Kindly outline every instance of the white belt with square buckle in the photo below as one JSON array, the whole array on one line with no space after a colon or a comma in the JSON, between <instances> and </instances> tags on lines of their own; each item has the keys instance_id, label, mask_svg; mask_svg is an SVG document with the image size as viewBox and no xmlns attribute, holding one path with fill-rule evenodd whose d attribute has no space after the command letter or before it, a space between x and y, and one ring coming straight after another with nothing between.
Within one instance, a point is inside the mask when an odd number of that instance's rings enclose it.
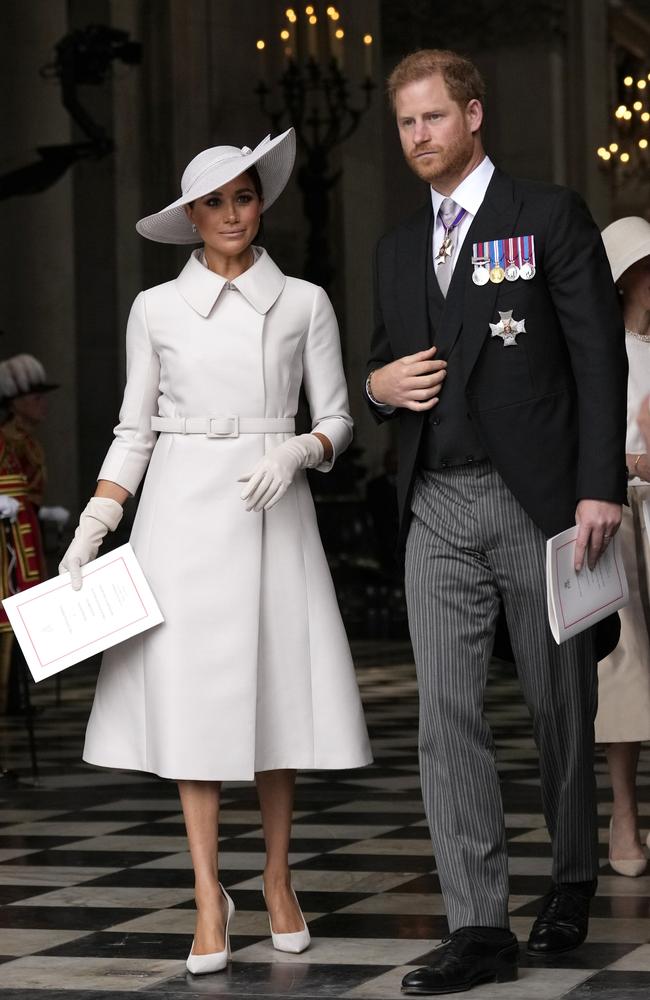
<instances>
[{"instance_id":1,"label":"white belt with square buckle","mask_svg":"<svg viewBox=\"0 0 650 1000\"><path fill-rule=\"evenodd\" d=\"M209 438L236 438L241 434L295 433L295 418L253 418L233 416L193 417L169 417L151 416L151 430L159 432L181 434L202 434Z\"/></svg>"}]
</instances>

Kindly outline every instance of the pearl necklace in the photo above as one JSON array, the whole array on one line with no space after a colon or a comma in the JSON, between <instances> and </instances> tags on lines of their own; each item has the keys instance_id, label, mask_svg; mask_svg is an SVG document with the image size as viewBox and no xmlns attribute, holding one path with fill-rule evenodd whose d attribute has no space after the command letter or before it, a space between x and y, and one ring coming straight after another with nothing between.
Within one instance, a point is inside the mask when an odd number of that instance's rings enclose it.
<instances>
[{"instance_id":1,"label":"pearl necklace","mask_svg":"<svg viewBox=\"0 0 650 1000\"><path fill-rule=\"evenodd\" d=\"M626 328L625 332L633 338L643 342L650 343L650 334L641 334Z\"/></svg>"}]
</instances>

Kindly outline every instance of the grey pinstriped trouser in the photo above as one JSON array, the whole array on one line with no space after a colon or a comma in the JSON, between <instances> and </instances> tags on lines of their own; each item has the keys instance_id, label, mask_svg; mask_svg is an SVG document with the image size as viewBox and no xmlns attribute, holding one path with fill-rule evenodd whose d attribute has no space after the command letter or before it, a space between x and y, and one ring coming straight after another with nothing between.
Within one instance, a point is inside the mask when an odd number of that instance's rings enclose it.
<instances>
[{"instance_id":1,"label":"grey pinstriped trouser","mask_svg":"<svg viewBox=\"0 0 650 1000\"><path fill-rule=\"evenodd\" d=\"M547 625L545 582L545 537L519 504L488 460L420 475L415 487L406 557L406 589L410 629L415 653L420 699L420 759L422 790L450 931L462 926L508 926L508 869L503 811L491 733L483 715L483 697L499 602L503 600L520 682L532 716L533 733L539 752L543 809L553 845L553 880L586 882L597 874L596 800L593 767L593 723L597 702L597 674L591 634L585 633L557 647Z\"/></svg>"}]
</instances>

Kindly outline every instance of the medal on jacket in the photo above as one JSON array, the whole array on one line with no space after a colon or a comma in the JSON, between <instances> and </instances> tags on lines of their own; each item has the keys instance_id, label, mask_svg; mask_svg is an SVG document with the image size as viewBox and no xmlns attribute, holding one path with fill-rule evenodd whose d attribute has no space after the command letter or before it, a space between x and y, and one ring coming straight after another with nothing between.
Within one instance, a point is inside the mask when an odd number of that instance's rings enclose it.
<instances>
[{"instance_id":1,"label":"medal on jacket","mask_svg":"<svg viewBox=\"0 0 650 1000\"><path fill-rule=\"evenodd\" d=\"M505 257L504 248L504 241L500 240L495 240L490 242L490 262L492 266L489 273L489 278L492 283L500 283L504 281L505 275L505 271L502 265Z\"/></svg>"},{"instance_id":2,"label":"medal on jacket","mask_svg":"<svg viewBox=\"0 0 650 1000\"><path fill-rule=\"evenodd\" d=\"M522 279L529 280L533 278L536 272L535 259L534 235L518 237L519 251L519 257L521 264L519 273Z\"/></svg>"},{"instance_id":3,"label":"medal on jacket","mask_svg":"<svg viewBox=\"0 0 650 1000\"><path fill-rule=\"evenodd\" d=\"M510 282L515 281L520 277L520 271L519 267L515 261L515 254L518 253L518 248L515 248L515 241L510 237L507 242L508 249L507 258L507 264L505 270L505 279Z\"/></svg>"},{"instance_id":4,"label":"medal on jacket","mask_svg":"<svg viewBox=\"0 0 650 1000\"><path fill-rule=\"evenodd\" d=\"M513 320L513 309L505 312L499 311L500 321L496 324L490 323L491 333L491 337L500 337L503 341L503 347L516 346L516 338L518 334L525 331L525 320Z\"/></svg>"},{"instance_id":5,"label":"medal on jacket","mask_svg":"<svg viewBox=\"0 0 650 1000\"><path fill-rule=\"evenodd\" d=\"M440 265L445 263L452 256L454 247L453 238L453 233L464 217L467 214L465 208L460 210L449 226L445 226L445 231L442 243L434 258L434 265Z\"/></svg>"},{"instance_id":6,"label":"medal on jacket","mask_svg":"<svg viewBox=\"0 0 650 1000\"><path fill-rule=\"evenodd\" d=\"M490 261L489 257L485 252L485 244L481 243L473 243L471 262L473 266L472 280L476 285L481 286L489 283L489 267Z\"/></svg>"}]
</instances>

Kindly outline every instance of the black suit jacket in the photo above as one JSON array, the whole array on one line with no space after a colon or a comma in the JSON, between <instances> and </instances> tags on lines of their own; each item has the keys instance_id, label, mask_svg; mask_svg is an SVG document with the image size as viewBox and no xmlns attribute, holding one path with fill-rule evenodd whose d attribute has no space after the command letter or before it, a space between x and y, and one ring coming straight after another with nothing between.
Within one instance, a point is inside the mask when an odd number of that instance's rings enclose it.
<instances>
[{"instance_id":1,"label":"black suit jacket","mask_svg":"<svg viewBox=\"0 0 650 1000\"><path fill-rule=\"evenodd\" d=\"M574 524L576 503L584 498L624 503L626 499L625 455L627 364L622 316L600 234L583 200L573 191L552 185L516 180L495 169L483 202L463 242L450 284L442 318L447 363L462 366L467 410L494 466L532 519L549 537ZM431 251L429 236L432 209L430 202L413 217L382 238L377 248L375 274L375 318L367 372L432 345L426 299L426 269ZM534 234L537 272L533 279L478 286L472 282L472 243ZM404 544L410 518L410 502L426 414L398 408L400 539ZM499 322L499 312L512 309L514 320L526 319L526 331L517 337L516 346L505 347L501 338L492 338L489 323ZM375 419L385 419L373 406Z\"/></svg>"}]
</instances>

